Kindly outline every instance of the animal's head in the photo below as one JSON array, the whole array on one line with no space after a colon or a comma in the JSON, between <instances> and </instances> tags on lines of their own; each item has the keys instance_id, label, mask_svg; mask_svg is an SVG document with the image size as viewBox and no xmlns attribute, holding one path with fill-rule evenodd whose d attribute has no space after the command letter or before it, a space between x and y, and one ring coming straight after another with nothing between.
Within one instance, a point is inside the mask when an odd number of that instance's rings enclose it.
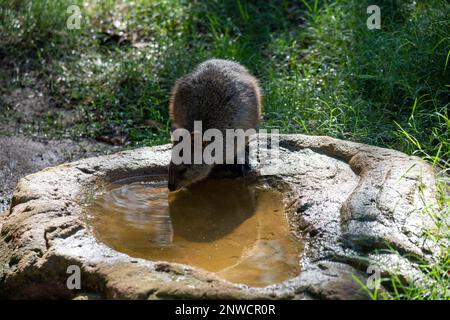
<instances>
[{"instance_id":1,"label":"animal's head","mask_svg":"<svg viewBox=\"0 0 450 320\"><path fill-rule=\"evenodd\" d=\"M172 161L169 166L169 174L168 189L171 191L175 191L201 180L207 177L211 171L213 165L203 164L174 164Z\"/></svg>"},{"instance_id":2,"label":"animal's head","mask_svg":"<svg viewBox=\"0 0 450 320\"><path fill-rule=\"evenodd\" d=\"M198 132L193 132L191 133L186 133L186 138L190 138L190 143L184 147L191 151L189 156L183 153L187 150L183 149L183 141L174 143L172 149L172 158L169 167L169 174L168 189L171 191L175 191L205 178L208 176L214 165L202 163L198 164L194 163L194 152L200 152L203 156L203 150L205 146L205 142L201 142L201 148L197 150L194 147L194 139L201 138L201 134ZM177 157L178 161L174 161L174 157Z\"/></svg>"}]
</instances>

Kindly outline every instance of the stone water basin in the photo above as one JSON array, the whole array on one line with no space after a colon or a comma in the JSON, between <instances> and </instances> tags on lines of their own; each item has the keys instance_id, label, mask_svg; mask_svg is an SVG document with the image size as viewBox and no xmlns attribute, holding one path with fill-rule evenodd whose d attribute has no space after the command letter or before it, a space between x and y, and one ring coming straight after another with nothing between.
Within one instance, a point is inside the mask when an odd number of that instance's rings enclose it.
<instances>
[{"instance_id":1,"label":"stone water basin","mask_svg":"<svg viewBox=\"0 0 450 320\"><path fill-rule=\"evenodd\" d=\"M299 260L301 249L301 242L290 233L281 193L249 184L245 179L233 179L207 180L176 192L168 192L166 177L141 177L116 182L108 185L104 193L100 193L86 209L89 222L97 239L114 249L134 257L157 261L165 261L185 264L212 272L229 281L257 287L262 287L282 282L299 274L300 270Z\"/></svg>"},{"instance_id":2,"label":"stone water basin","mask_svg":"<svg viewBox=\"0 0 450 320\"><path fill-rule=\"evenodd\" d=\"M425 235L432 234L435 227L432 217L425 215L424 210L436 207L434 169L420 159L392 150L327 137L298 135L279 135L280 152L278 158L259 162L258 158L251 163L251 173L244 179L211 179L186 190L169 195L166 191L164 179L170 159L170 145L136 149L111 155L81 160L46 169L21 179L16 188L10 208L0 219L0 298L83 298L90 297L106 299L255 299L367 299L367 295L361 286L371 275L366 270L377 268L382 276L394 274L405 280L418 281L424 278L418 266L419 260L433 260L448 243L435 244ZM72 289L66 285L72 268L80 269L81 289Z\"/></svg>"}]
</instances>

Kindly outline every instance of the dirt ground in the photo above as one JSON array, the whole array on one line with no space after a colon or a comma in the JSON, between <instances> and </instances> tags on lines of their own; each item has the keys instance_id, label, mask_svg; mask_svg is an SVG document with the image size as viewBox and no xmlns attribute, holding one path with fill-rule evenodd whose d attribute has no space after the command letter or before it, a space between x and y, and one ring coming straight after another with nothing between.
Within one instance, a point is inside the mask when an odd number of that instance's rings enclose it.
<instances>
[{"instance_id":1,"label":"dirt ground","mask_svg":"<svg viewBox=\"0 0 450 320\"><path fill-rule=\"evenodd\" d=\"M118 149L96 141L86 140L75 141L70 139L51 139L35 138L23 136L4 136L0 138L0 212L6 210L15 187L19 179L29 174L33 173L50 166L54 166L59 164L102 154L112 153Z\"/></svg>"},{"instance_id":2,"label":"dirt ground","mask_svg":"<svg viewBox=\"0 0 450 320\"><path fill-rule=\"evenodd\" d=\"M81 139L75 140L68 138L57 139L47 137L45 133L40 133L31 135L20 129L29 124L35 122L43 115L53 112L62 112L58 110L54 110L47 96L39 90L39 84L35 82L29 87L18 88L0 95L0 214L8 208L12 194L19 179L27 175L38 171L50 166L54 166L59 164L97 155L112 153L120 150L121 146L113 146L90 139ZM69 122L73 119L73 112L63 112L64 118Z\"/></svg>"}]
</instances>

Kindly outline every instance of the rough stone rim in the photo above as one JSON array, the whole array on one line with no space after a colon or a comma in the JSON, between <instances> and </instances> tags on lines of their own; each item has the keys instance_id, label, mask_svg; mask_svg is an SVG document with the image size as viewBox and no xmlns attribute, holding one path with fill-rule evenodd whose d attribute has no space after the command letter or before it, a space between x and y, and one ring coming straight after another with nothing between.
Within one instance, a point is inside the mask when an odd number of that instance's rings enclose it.
<instances>
[{"instance_id":1,"label":"rough stone rim","mask_svg":"<svg viewBox=\"0 0 450 320\"><path fill-rule=\"evenodd\" d=\"M69 261L80 265L87 281L85 289L89 292L96 292L107 298L162 298L166 297L193 298L278 298L318 297L314 287L315 282L326 282L340 272L349 273L347 269L334 262L327 266L320 262L314 263L298 277L286 281L281 284L259 289L230 283L217 277L211 273L174 263L154 262L130 257L95 241L81 218L82 209L78 203L84 195L83 189L98 187L103 184L133 175L165 174L170 155L170 145L121 152L113 155L82 160L47 169L22 179L17 186L8 215L0 220L1 233L0 252L1 261L9 261L9 265L0 266L0 294L10 294L21 283L34 281L37 289L18 292L11 295L34 297L47 296L42 290L48 287L44 276L49 276L65 285L65 265ZM431 168L416 157L411 157L396 151L325 137L316 137L300 135L280 135L280 145L295 150L307 148L345 162L361 177L370 176L370 172L379 169L381 158L386 157L403 162L413 162L418 164L422 170L432 172ZM16 218L33 220L37 216L47 216L41 229L35 230L30 234L22 233L19 239L10 239ZM427 250L413 245L403 249L426 258ZM54 290L54 297L71 297L59 283ZM37 201L48 203L47 212L32 212ZM429 192L433 192L434 179L429 178L425 183ZM308 272L318 272L324 273L310 282ZM31 275L37 271L43 275L40 280ZM362 297L359 292L354 291L352 297ZM130 285L133 281L138 282L137 288ZM356 275L361 276L356 269L352 269ZM346 217L351 220L352 211ZM174 279L178 280L178 285L174 285ZM126 268L127 274L120 274ZM114 167L110 162L114 157Z\"/></svg>"}]
</instances>

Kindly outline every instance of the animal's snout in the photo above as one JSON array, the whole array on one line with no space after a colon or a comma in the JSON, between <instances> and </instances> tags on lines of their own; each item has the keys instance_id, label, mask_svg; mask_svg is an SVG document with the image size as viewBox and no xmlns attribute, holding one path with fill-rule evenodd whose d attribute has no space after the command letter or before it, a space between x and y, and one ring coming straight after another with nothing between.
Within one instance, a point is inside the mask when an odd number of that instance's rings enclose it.
<instances>
[{"instance_id":1,"label":"animal's snout","mask_svg":"<svg viewBox=\"0 0 450 320\"><path fill-rule=\"evenodd\" d=\"M168 182L168 187L169 191L175 191L176 189L176 187L175 183L172 182Z\"/></svg>"}]
</instances>

